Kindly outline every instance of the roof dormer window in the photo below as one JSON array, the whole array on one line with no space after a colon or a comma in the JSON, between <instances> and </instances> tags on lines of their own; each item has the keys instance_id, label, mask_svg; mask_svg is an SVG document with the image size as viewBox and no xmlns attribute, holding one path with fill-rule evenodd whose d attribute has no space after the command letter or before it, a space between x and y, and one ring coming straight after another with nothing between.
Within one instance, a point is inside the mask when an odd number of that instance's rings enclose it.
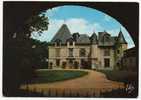
<instances>
[{"instance_id":1,"label":"roof dormer window","mask_svg":"<svg viewBox=\"0 0 141 100\"><path fill-rule=\"evenodd\" d=\"M61 40L60 39L56 39L55 44L57 46L61 46Z\"/></svg>"},{"instance_id":2,"label":"roof dormer window","mask_svg":"<svg viewBox=\"0 0 141 100\"><path fill-rule=\"evenodd\" d=\"M68 38L70 39L66 39L68 40L66 41L69 46L73 46L74 45L74 41L73 38Z\"/></svg>"}]
</instances>

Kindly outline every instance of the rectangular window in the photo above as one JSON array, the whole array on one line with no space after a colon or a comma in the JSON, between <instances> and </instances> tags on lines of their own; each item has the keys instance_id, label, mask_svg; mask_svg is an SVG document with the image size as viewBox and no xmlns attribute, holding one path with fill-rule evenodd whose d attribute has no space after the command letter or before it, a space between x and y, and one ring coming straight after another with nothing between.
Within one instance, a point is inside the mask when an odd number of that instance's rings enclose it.
<instances>
[{"instance_id":1,"label":"rectangular window","mask_svg":"<svg viewBox=\"0 0 141 100\"><path fill-rule=\"evenodd\" d=\"M120 50L117 50L117 54L121 53L120 52Z\"/></svg>"},{"instance_id":2,"label":"rectangular window","mask_svg":"<svg viewBox=\"0 0 141 100\"><path fill-rule=\"evenodd\" d=\"M60 66L60 59L56 59L56 66Z\"/></svg>"},{"instance_id":3,"label":"rectangular window","mask_svg":"<svg viewBox=\"0 0 141 100\"><path fill-rule=\"evenodd\" d=\"M86 56L86 52L85 48L81 48L79 52L80 57L85 57Z\"/></svg>"},{"instance_id":4,"label":"rectangular window","mask_svg":"<svg viewBox=\"0 0 141 100\"><path fill-rule=\"evenodd\" d=\"M73 48L69 48L69 57L73 57Z\"/></svg>"},{"instance_id":5,"label":"rectangular window","mask_svg":"<svg viewBox=\"0 0 141 100\"><path fill-rule=\"evenodd\" d=\"M110 51L111 50L108 49L104 50L104 56L110 56Z\"/></svg>"},{"instance_id":6,"label":"rectangular window","mask_svg":"<svg viewBox=\"0 0 141 100\"><path fill-rule=\"evenodd\" d=\"M73 45L73 41L72 41L68 43L70 44L68 45L72 46Z\"/></svg>"},{"instance_id":7,"label":"rectangular window","mask_svg":"<svg viewBox=\"0 0 141 100\"><path fill-rule=\"evenodd\" d=\"M110 59L109 58L105 58L104 61L104 67L110 67Z\"/></svg>"},{"instance_id":8,"label":"rectangular window","mask_svg":"<svg viewBox=\"0 0 141 100\"><path fill-rule=\"evenodd\" d=\"M67 64L64 60L62 63L62 67L65 68L66 68L66 64Z\"/></svg>"},{"instance_id":9,"label":"rectangular window","mask_svg":"<svg viewBox=\"0 0 141 100\"><path fill-rule=\"evenodd\" d=\"M60 48L56 48L56 57L60 57Z\"/></svg>"}]
</instances>

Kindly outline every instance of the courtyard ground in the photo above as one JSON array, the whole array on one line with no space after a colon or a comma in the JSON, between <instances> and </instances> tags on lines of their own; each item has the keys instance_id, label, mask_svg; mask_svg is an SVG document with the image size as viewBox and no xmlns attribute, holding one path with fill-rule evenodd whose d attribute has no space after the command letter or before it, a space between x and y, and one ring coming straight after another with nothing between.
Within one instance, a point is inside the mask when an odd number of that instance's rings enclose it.
<instances>
[{"instance_id":1,"label":"courtyard ground","mask_svg":"<svg viewBox=\"0 0 141 100\"><path fill-rule=\"evenodd\" d=\"M22 84L21 89L28 89L30 91L42 92L46 95L48 92L46 91L53 91L51 92L56 91L58 95L59 94L61 95L64 90L65 92L66 93L70 92L73 93L78 93L82 95L84 94L84 95L89 93L90 95L94 93L98 96L101 93L108 92L106 91L111 91L115 89L124 88L124 83L120 82L112 81L107 79L107 77L103 73L91 70L86 70L80 69L78 70L84 71L88 71L88 74L82 77L77 78L69 80L61 81L50 83L33 84L23 85Z\"/></svg>"}]
</instances>

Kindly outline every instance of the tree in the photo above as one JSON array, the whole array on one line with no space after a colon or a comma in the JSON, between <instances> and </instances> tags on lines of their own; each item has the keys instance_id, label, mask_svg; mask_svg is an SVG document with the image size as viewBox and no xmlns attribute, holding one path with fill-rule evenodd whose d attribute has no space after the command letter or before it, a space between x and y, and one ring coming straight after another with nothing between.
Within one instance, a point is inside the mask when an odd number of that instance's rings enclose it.
<instances>
[{"instance_id":1,"label":"tree","mask_svg":"<svg viewBox=\"0 0 141 100\"><path fill-rule=\"evenodd\" d=\"M36 15L32 16L25 22L25 26L22 31L19 31L23 34L19 34L23 36L22 37L20 36L21 37L20 40L21 44L25 44L20 48L23 53L23 55L21 55L22 59L21 60L21 65L20 65L22 68L21 72L21 77L24 77L25 81L27 81L31 80L32 76L34 76L33 73L34 75L35 66L38 66L39 65L39 61L44 58L41 56L43 55L42 52L43 50L41 46L42 46L41 42L31 39L30 37L33 32L37 32L35 33L41 35L43 31L48 29L48 18L44 15L46 14L39 14L41 15ZM33 49L34 44L37 48L34 50L33 51L34 47ZM22 62L26 61L29 63L24 63ZM25 73L22 72L24 69ZM22 67L22 66L26 66L27 67ZM27 72L29 72L28 74L27 76Z\"/></svg>"},{"instance_id":2,"label":"tree","mask_svg":"<svg viewBox=\"0 0 141 100\"><path fill-rule=\"evenodd\" d=\"M46 59L48 59L48 43L46 42L42 42L38 40L31 39L32 45L33 43L32 48L32 56L34 57L32 57L34 64L35 67L33 67L38 69L41 68L48 68L48 65Z\"/></svg>"},{"instance_id":3,"label":"tree","mask_svg":"<svg viewBox=\"0 0 141 100\"><path fill-rule=\"evenodd\" d=\"M25 20L24 27L18 29L17 34L17 38L22 39L27 38L25 39L29 39L32 33L35 33L41 35L43 31L48 29L49 22L48 21L48 17L44 16L46 15L42 13L39 15L34 15L32 16L28 19L27 20L26 22Z\"/></svg>"},{"instance_id":4,"label":"tree","mask_svg":"<svg viewBox=\"0 0 141 100\"><path fill-rule=\"evenodd\" d=\"M48 21L48 17L45 16L45 14L41 14L37 16L36 15L31 17L31 18L27 20L26 24L26 28L27 27L29 32L29 36L30 36L32 32L36 32L40 35L42 32L43 31L48 29L48 23L49 25Z\"/></svg>"},{"instance_id":5,"label":"tree","mask_svg":"<svg viewBox=\"0 0 141 100\"><path fill-rule=\"evenodd\" d=\"M33 64L34 66L33 58L33 54L31 38L30 37L33 32L37 32L35 33L39 34L43 33L41 32L48 29L48 19L45 15L41 13L40 15L34 15L30 17L30 18L26 20L23 27L18 27L16 33L13 33L13 35L9 35L11 36L6 40L6 44L8 45L4 46L4 54L5 58L4 65L5 63L4 70L4 75L3 88L3 92L5 96L13 96L17 95L17 92L21 83L25 82L30 81L33 75L34 75L34 71ZM13 36L14 35L16 36Z\"/></svg>"}]
</instances>

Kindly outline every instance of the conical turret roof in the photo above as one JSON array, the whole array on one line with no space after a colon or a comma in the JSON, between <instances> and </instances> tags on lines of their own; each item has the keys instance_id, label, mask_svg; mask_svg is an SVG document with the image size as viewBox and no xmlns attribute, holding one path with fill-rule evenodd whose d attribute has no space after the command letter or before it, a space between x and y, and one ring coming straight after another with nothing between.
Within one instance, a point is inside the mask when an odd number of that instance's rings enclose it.
<instances>
[{"instance_id":1,"label":"conical turret roof","mask_svg":"<svg viewBox=\"0 0 141 100\"><path fill-rule=\"evenodd\" d=\"M51 42L55 42L56 39L60 39L62 43L65 43L67 39L71 38L71 34L69 29L68 28L66 24L63 24L56 34L51 41Z\"/></svg>"},{"instance_id":2,"label":"conical turret roof","mask_svg":"<svg viewBox=\"0 0 141 100\"><path fill-rule=\"evenodd\" d=\"M123 44L127 44L126 40L125 39L121 30L120 30L117 40L118 43Z\"/></svg>"}]
</instances>

